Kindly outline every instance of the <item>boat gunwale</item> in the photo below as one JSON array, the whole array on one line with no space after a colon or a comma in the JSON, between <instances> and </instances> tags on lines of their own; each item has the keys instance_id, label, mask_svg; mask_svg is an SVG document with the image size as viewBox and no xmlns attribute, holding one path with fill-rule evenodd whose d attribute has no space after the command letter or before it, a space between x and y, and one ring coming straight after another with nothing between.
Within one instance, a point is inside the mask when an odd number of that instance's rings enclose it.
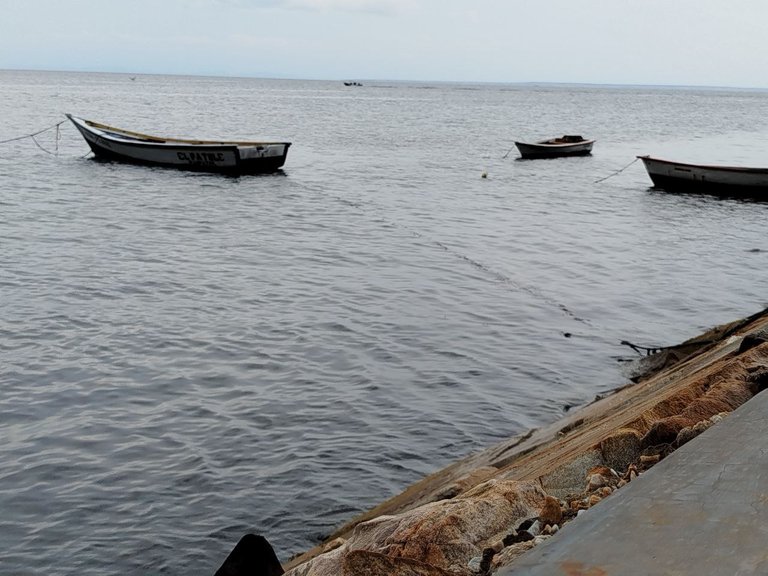
<instances>
[{"instance_id":1,"label":"boat gunwale","mask_svg":"<svg viewBox=\"0 0 768 576\"><path fill-rule=\"evenodd\" d=\"M574 147L583 146L589 144L594 144L597 140L583 140L578 142L552 143L549 141L540 141L535 143L515 141L515 145L520 145L532 147L538 147L546 149L550 149Z\"/></svg>"},{"instance_id":2,"label":"boat gunwale","mask_svg":"<svg viewBox=\"0 0 768 576\"><path fill-rule=\"evenodd\" d=\"M697 164L673 161L656 158L649 155L638 155L637 158L643 160L647 167L646 161L655 162L666 165L677 166L694 169L699 169L717 171L748 173L749 174L768 174L768 168L749 167L727 166L717 165Z\"/></svg>"},{"instance_id":3,"label":"boat gunwale","mask_svg":"<svg viewBox=\"0 0 768 576\"><path fill-rule=\"evenodd\" d=\"M253 147L279 145L290 146L291 142L267 141L233 141L188 139L154 136L115 127L67 114L68 118L78 126L88 131L95 136L129 145L144 146L155 146L164 147L179 146L195 148L203 147L222 148ZM126 136L132 139L127 141L119 136Z\"/></svg>"}]
</instances>

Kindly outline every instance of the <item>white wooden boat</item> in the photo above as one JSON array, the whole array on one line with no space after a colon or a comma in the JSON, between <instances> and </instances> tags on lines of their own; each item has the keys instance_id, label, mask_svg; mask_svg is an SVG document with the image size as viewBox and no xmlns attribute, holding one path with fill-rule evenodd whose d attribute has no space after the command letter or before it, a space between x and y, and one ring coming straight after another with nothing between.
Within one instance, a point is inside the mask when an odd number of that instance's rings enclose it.
<instances>
[{"instance_id":1,"label":"white wooden boat","mask_svg":"<svg viewBox=\"0 0 768 576\"><path fill-rule=\"evenodd\" d=\"M242 174L275 172L284 165L291 142L212 141L172 138L152 136L105 125L66 114L84 138L96 156L108 159L130 163L173 167L188 170Z\"/></svg>"},{"instance_id":2,"label":"white wooden boat","mask_svg":"<svg viewBox=\"0 0 768 576\"><path fill-rule=\"evenodd\" d=\"M529 159L542 158L551 158L569 156L581 156L591 154L592 148L595 140L589 140L577 135L564 135L564 136L536 142L532 143L514 142L523 158Z\"/></svg>"},{"instance_id":3,"label":"white wooden boat","mask_svg":"<svg viewBox=\"0 0 768 576\"><path fill-rule=\"evenodd\" d=\"M768 168L758 168L693 164L669 161L655 158L646 155L637 157L642 160L649 175L655 187L673 192L688 192L713 194L726 196L761 197L768 199Z\"/></svg>"}]
</instances>

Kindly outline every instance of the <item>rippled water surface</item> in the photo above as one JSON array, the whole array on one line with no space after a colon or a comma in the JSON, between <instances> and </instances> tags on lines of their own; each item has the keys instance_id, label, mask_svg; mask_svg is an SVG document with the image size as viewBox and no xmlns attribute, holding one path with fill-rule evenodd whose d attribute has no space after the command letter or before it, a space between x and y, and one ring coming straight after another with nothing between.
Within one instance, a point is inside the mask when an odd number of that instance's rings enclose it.
<instances>
[{"instance_id":1,"label":"rippled water surface","mask_svg":"<svg viewBox=\"0 0 768 576\"><path fill-rule=\"evenodd\" d=\"M665 346L763 308L768 277L767 204L654 192L639 161L599 184L642 153L689 161L768 166L768 92L567 86L368 83L355 89L328 82L17 72L0 72L0 141L61 122L65 112L143 132L181 136L289 140L293 142L283 174L236 178L95 162L71 125L21 141L0 144L0 572L4 574L212 574L241 535L251 531L267 535L282 560L311 546L343 522L456 458L559 417L564 409L624 383L618 360L632 355L619 341ZM519 161L512 141L578 133L598 139L591 158Z\"/></svg>"}]
</instances>

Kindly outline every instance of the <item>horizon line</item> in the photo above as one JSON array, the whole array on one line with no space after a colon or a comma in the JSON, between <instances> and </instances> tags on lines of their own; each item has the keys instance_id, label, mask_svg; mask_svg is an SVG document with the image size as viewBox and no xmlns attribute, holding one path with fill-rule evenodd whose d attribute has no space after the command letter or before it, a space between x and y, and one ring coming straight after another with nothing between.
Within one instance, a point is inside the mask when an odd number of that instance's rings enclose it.
<instances>
[{"instance_id":1,"label":"horizon line","mask_svg":"<svg viewBox=\"0 0 768 576\"><path fill-rule=\"evenodd\" d=\"M534 86L576 86L599 87L656 88L683 89L688 88L720 90L744 90L767 91L768 87L735 85L687 84L636 83L573 81L539 80L504 81L500 80L459 80L374 78L352 77L320 78L306 78L271 74L259 75L249 75L212 73L146 72L82 69L15 68L0 68L0 72L31 72L54 73L87 74L110 74L126 76L165 76L234 79L251 79L322 82L341 82L353 80L364 82L418 83L423 84L435 83L442 84L468 84Z\"/></svg>"}]
</instances>

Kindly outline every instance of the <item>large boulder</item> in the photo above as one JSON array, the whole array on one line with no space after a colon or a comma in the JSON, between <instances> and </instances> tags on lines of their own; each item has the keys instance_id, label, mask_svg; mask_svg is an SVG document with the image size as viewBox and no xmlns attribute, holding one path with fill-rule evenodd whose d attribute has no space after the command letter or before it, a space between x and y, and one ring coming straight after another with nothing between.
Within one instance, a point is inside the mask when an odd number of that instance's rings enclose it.
<instances>
[{"instance_id":1,"label":"large boulder","mask_svg":"<svg viewBox=\"0 0 768 576\"><path fill-rule=\"evenodd\" d=\"M538 516L547 496L537 482L521 482L509 480L490 480L453 499L433 502L395 516L382 516L356 526L348 541L340 548L319 556L289 571L287 576L340 576L348 555L357 550L372 552L394 559L403 558L444 570L463 572L473 557L480 556L493 538L511 529L523 519ZM347 569L344 576L356 576Z\"/></svg>"},{"instance_id":2,"label":"large boulder","mask_svg":"<svg viewBox=\"0 0 768 576\"><path fill-rule=\"evenodd\" d=\"M318 555L286 572L285 576L340 576L342 567L345 556L349 553L348 543L329 552Z\"/></svg>"},{"instance_id":3,"label":"large boulder","mask_svg":"<svg viewBox=\"0 0 768 576\"><path fill-rule=\"evenodd\" d=\"M379 553L362 550L355 550L346 555L343 561L341 576L471 576L469 570L458 572L450 572L434 566L406 558L395 558Z\"/></svg>"}]
</instances>

